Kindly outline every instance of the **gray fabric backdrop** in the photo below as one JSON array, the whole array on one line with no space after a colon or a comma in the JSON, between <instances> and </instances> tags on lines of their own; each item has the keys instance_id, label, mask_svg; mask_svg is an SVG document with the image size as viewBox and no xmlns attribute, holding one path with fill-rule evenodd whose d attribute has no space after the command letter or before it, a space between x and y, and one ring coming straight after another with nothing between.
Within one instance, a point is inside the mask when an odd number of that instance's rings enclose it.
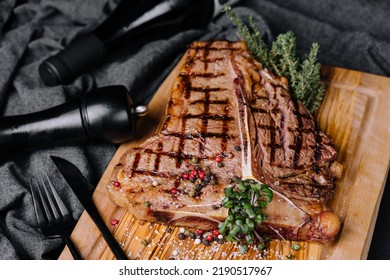
<instances>
[{"instance_id":1,"label":"gray fabric backdrop","mask_svg":"<svg viewBox=\"0 0 390 280\"><path fill-rule=\"evenodd\" d=\"M69 86L45 87L40 80L38 74L38 67L42 60L64 48L73 38L94 28L106 18L119 2L118 0L71 0L67 1L55 0L1 0L0 5L0 116L30 113L51 107L72 99L89 90L105 85L122 84L129 88L137 102L148 101L156 88L163 80L184 50L185 46L193 40L221 38L233 40L237 39L234 28L226 18L222 17L211 23L207 30L190 30L166 39L150 43L135 51L125 51L86 74L80 76ZM390 20L390 5L388 1L347 0L343 1L331 0L312 1L306 0L276 0L272 1L258 0L248 0L243 2L242 7L234 9L240 16L255 15L259 26L269 43L278 33L292 30L298 36L298 52L307 51L314 40L321 44L320 61L324 64L343 67L383 75L390 75ZM91 144L80 146L52 147L22 154L6 162L0 163L0 259L34 259L57 258L64 245L60 239L48 239L40 234L33 208L29 185L29 178L38 176L44 172L55 178L56 186L77 220L83 209L72 193L64 185L48 156L57 155L74 162L87 178L91 186L95 186L116 149L116 145L106 144Z\"/></svg>"}]
</instances>

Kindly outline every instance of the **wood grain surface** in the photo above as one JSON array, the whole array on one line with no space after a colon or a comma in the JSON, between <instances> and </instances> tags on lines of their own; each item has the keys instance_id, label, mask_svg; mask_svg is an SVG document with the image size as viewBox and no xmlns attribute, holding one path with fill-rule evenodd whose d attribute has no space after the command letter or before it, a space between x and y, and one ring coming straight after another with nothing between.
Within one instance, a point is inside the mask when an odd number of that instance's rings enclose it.
<instances>
[{"instance_id":1,"label":"wood grain surface","mask_svg":"<svg viewBox=\"0 0 390 280\"><path fill-rule=\"evenodd\" d=\"M113 157L95 190L93 199L102 217L112 231L117 240L131 259L264 259L366 259L368 252L390 163L390 109L390 79L370 74L339 68L323 67L323 78L328 87L325 98L316 118L322 130L332 137L339 153L338 161L344 165L344 174L337 184L335 193L330 203L331 209L340 216L342 223L341 232L334 241L324 244L313 242L299 242L300 250L292 250L293 242L281 240L271 240L265 250L250 249L247 254L241 255L236 245L229 243L221 245L214 243L210 246L195 245L192 239L178 240L178 228L140 221L124 210L113 204L109 199L106 187L113 169L124 152L132 146L136 146L158 131L161 120L164 115L173 82L177 75L180 63L171 73L156 93L149 106L149 115L138 123L139 134L136 140L121 145ZM115 258L87 213L84 211L71 236L84 259L102 259L111 260ZM73 259L66 246L59 259ZM119 219L119 224L115 226L110 225L111 219ZM144 239L149 241L147 245L142 244Z\"/></svg>"}]
</instances>

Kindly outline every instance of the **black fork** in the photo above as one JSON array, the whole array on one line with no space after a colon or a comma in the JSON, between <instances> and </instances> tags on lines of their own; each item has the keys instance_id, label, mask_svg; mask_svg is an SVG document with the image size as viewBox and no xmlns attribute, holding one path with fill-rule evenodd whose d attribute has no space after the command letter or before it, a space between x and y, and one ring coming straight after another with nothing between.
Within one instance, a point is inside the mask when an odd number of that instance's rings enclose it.
<instances>
[{"instance_id":1,"label":"black fork","mask_svg":"<svg viewBox=\"0 0 390 280\"><path fill-rule=\"evenodd\" d=\"M61 237L67 245L75 260L80 260L82 259L74 244L70 238L71 231L74 228L75 222L64 203L55 189L51 180L47 173L46 174L45 179L42 175L39 179L31 179L30 184L34 205L36 216L42 232L44 235L50 238L56 238Z\"/></svg>"}]
</instances>

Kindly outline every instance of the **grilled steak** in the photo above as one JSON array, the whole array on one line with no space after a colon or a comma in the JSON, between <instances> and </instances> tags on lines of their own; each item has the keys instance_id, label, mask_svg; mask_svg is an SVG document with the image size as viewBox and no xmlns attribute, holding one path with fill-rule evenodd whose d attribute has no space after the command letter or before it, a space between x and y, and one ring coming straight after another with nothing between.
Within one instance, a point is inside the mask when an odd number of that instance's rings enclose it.
<instances>
[{"instance_id":1,"label":"grilled steak","mask_svg":"<svg viewBox=\"0 0 390 280\"><path fill-rule=\"evenodd\" d=\"M141 145L126 152L114 170L110 183L107 187L112 200L141 219L175 225L212 229L227 217L227 209L219 206L224 196L224 190L231 182L233 178L254 179L269 185L275 197L265 210L267 218L259 230L274 237L292 240L327 240L333 238L339 230L340 225L339 218L325 205L333 193L335 180L341 176L341 165L335 160L337 155L329 137L319 130L312 116L302 104L291 97L286 79L275 76L254 59L243 42L216 41L212 42L195 42L188 49L186 59L174 84L161 132L147 140Z\"/></svg>"}]
</instances>

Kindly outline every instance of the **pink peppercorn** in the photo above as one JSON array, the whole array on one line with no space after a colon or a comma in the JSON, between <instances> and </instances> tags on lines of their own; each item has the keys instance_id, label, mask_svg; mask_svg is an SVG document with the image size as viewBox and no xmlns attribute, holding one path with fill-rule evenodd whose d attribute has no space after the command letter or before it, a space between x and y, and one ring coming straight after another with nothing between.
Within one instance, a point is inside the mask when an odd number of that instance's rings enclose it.
<instances>
[{"instance_id":1,"label":"pink peppercorn","mask_svg":"<svg viewBox=\"0 0 390 280\"><path fill-rule=\"evenodd\" d=\"M117 219L112 219L110 223L111 223L111 225L115 226L119 224L119 220Z\"/></svg>"},{"instance_id":2,"label":"pink peppercorn","mask_svg":"<svg viewBox=\"0 0 390 280\"><path fill-rule=\"evenodd\" d=\"M113 183L115 187L120 187L121 185L122 184L118 181L116 181Z\"/></svg>"},{"instance_id":3,"label":"pink peppercorn","mask_svg":"<svg viewBox=\"0 0 390 280\"><path fill-rule=\"evenodd\" d=\"M203 171L199 170L198 172L198 176L200 179L204 179L205 175L205 173Z\"/></svg>"}]
</instances>

